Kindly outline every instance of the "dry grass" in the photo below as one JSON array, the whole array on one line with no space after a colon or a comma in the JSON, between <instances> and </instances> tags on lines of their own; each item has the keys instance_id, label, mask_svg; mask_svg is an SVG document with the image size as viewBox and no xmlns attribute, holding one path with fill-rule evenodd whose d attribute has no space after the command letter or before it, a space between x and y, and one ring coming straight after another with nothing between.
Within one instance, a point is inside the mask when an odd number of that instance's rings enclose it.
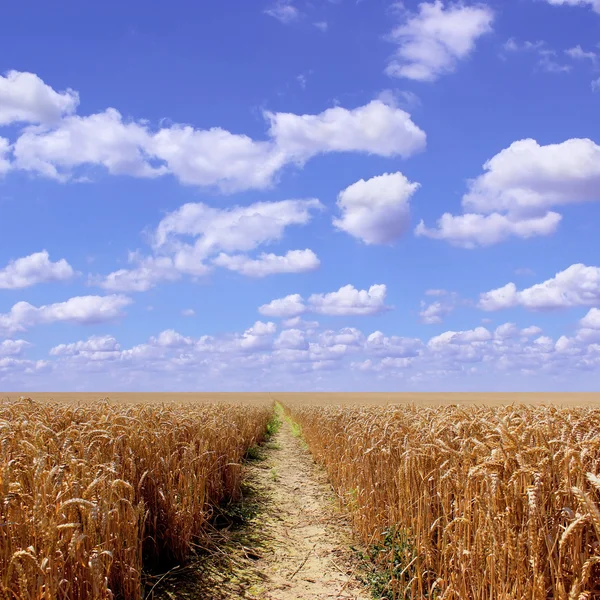
<instances>
[{"instance_id":1,"label":"dry grass","mask_svg":"<svg viewBox=\"0 0 600 600\"><path fill-rule=\"evenodd\" d=\"M272 412L270 406L212 405L123 405L106 402L86 405L39 403L28 400L0 402L0 599L5 600L107 600L113 598L136 600L142 597L142 569L165 569L186 559L193 544L201 543L214 506L239 494L241 472L240 463L245 451L263 437Z\"/></svg>"},{"instance_id":2,"label":"dry grass","mask_svg":"<svg viewBox=\"0 0 600 600\"><path fill-rule=\"evenodd\" d=\"M380 557L390 574L387 597L498 600L588 600L600 597L600 410L591 408L565 408L530 406L478 407L327 407L291 405L291 416L302 425L303 436L317 460L326 466L334 486L351 512L355 528L365 542L386 550Z\"/></svg>"}]
</instances>

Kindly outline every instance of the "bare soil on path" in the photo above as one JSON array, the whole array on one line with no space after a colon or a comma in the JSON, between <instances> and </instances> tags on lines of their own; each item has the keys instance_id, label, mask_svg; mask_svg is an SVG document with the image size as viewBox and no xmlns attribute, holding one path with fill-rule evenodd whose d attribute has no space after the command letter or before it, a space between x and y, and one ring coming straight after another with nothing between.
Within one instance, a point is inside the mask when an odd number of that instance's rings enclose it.
<instances>
[{"instance_id":1,"label":"bare soil on path","mask_svg":"<svg viewBox=\"0 0 600 600\"><path fill-rule=\"evenodd\" d=\"M335 497L324 473L314 462L300 440L293 435L289 424L284 421L279 431L263 450L263 460L251 462L246 468L246 479L259 501L259 509L249 522L235 534L231 544L222 548L226 569L211 568L196 575L196 584L183 585L175 582L155 598L184 598L229 600L235 598L254 600L313 600L320 599L367 600L371 597L356 577L357 568L350 547L352 543L348 522L338 509ZM203 582L202 589L198 587L199 580Z\"/></svg>"}]
</instances>

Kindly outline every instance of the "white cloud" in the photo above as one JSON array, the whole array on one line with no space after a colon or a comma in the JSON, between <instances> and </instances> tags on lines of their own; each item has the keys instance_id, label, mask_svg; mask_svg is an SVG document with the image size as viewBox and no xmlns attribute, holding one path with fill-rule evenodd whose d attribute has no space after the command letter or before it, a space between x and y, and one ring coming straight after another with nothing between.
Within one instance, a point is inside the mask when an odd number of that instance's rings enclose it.
<instances>
[{"instance_id":1,"label":"white cloud","mask_svg":"<svg viewBox=\"0 0 600 600\"><path fill-rule=\"evenodd\" d=\"M422 303L422 308L419 314L421 322L425 324L437 324L442 323L444 317L451 312L455 307L451 304L437 301L427 305Z\"/></svg>"},{"instance_id":2,"label":"white cloud","mask_svg":"<svg viewBox=\"0 0 600 600\"><path fill-rule=\"evenodd\" d=\"M600 13L600 0L546 0L549 4L557 6L588 6L592 8L596 12Z\"/></svg>"},{"instance_id":3,"label":"white cloud","mask_svg":"<svg viewBox=\"0 0 600 600\"><path fill-rule=\"evenodd\" d=\"M477 40L483 35L492 31L491 27L494 17L493 11L485 5L444 4L441 0L419 3L419 12L409 16L405 23L395 28L388 38L399 46L386 67L386 73L391 76L407 78L419 81L433 81L444 74L454 71L458 62L468 57L474 49Z\"/></svg>"},{"instance_id":4,"label":"white cloud","mask_svg":"<svg viewBox=\"0 0 600 600\"><path fill-rule=\"evenodd\" d=\"M143 257L137 252L131 252L128 261L138 265L132 269L120 269L111 273L104 277L98 276L91 278L91 283L109 291L118 292L144 292L154 287L159 283L169 281L175 281L180 278L181 274L177 269L172 258L167 256L151 257ZM208 273L208 267L204 267Z\"/></svg>"},{"instance_id":5,"label":"white cloud","mask_svg":"<svg viewBox=\"0 0 600 600\"><path fill-rule=\"evenodd\" d=\"M408 229L410 218L410 209L409 200L419 187L419 183L412 183L400 172L383 174L372 178L366 181L362 179L351 185L340 192L337 199L337 204L341 212L341 218L334 218L333 225L368 244L388 244L398 239Z\"/></svg>"},{"instance_id":6,"label":"white cloud","mask_svg":"<svg viewBox=\"0 0 600 600\"><path fill-rule=\"evenodd\" d=\"M231 346L234 350L247 351L254 351L271 348L273 342L272 337L276 332L277 326L272 322L268 322L256 321L255 324L244 332L241 337L235 337Z\"/></svg>"},{"instance_id":7,"label":"white cloud","mask_svg":"<svg viewBox=\"0 0 600 600\"><path fill-rule=\"evenodd\" d=\"M76 106L72 105L60 120L43 120L42 124L25 128L12 147L15 168L32 171L64 182L82 174L88 178L87 170L102 166L111 174L139 177L155 177L172 174L185 184L216 187L225 192L267 188L272 185L278 172L287 164L301 165L313 156L329 152L364 152L384 156L408 156L425 148L425 134L412 121L408 113L375 101L354 109L335 107L316 115L264 112L264 118L270 124L266 139L258 140L217 127L197 129L190 125L177 123L154 130L148 122L140 120L125 120L119 111L113 108L85 116L70 114ZM0 152L8 156L8 148L4 142ZM3 172L9 168L5 159L0 165ZM0 119L2 114L2 100L0 91Z\"/></svg>"},{"instance_id":8,"label":"white cloud","mask_svg":"<svg viewBox=\"0 0 600 600\"><path fill-rule=\"evenodd\" d=\"M574 264L544 282L519 291L514 283L509 283L500 288L481 294L478 305L483 310L492 311L519 306L533 310L544 310L593 305L600 303L600 267L589 267L582 264Z\"/></svg>"},{"instance_id":9,"label":"white cloud","mask_svg":"<svg viewBox=\"0 0 600 600\"><path fill-rule=\"evenodd\" d=\"M328 23L325 21L317 21L319 22L314 22L313 25L318 29L323 32L326 32L328 29Z\"/></svg>"},{"instance_id":10,"label":"white cloud","mask_svg":"<svg viewBox=\"0 0 600 600\"><path fill-rule=\"evenodd\" d=\"M277 0L274 4L265 10L264 13L278 20L284 24L289 24L299 19L300 13L298 9L288 0Z\"/></svg>"},{"instance_id":11,"label":"white cloud","mask_svg":"<svg viewBox=\"0 0 600 600\"><path fill-rule=\"evenodd\" d=\"M598 58L598 54L592 51L584 51L580 45L577 45L564 51L565 53L572 58L576 60L589 60L595 63Z\"/></svg>"},{"instance_id":12,"label":"white cloud","mask_svg":"<svg viewBox=\"0 0 600 600\"><path fill-rule=\"evenodd\" d=\"M195 316L196 313L195 313L194 309L188 308L189 309L184 309L181 311L181 315L185 317L191 317Z\"/></svg>"},{"instance_id":13,"label":"white cloud","mask_svg":"<svg viewBox=\"0 0 600 600\"><path fill-rule=\"evenodd\" d=\"M47 251L45 250L11 261L7 266L0 270L0 289L17 289L29 287L41 283L64 281L71 279L75 274L75 272L66 260L62 259L56 262L51 262Z\"/></svg>"},{"instance_id":14,"label":"white cloud","mask_svg":"<svg viewBox=\"0 0 600 600\"><path fill-rule=\"evenodd\" d=\"M485 173L470 182L468 192L463 196L462 205L467 213L457 216L446 213L439 219L437 229L429 229L421 222L416 229L417 234L446 240L465 247L494 244L513 236L524 238L554 233L561 219L561 215L548 209L558 206L600 200L600 146L588 139L571 139L559 144L539 145L534 139L525 139L513 143L484 164Z\"/></svg>"},{"instance_id":15,"label":"white cloud","mask_svg":"<svg viewBox=\"0 0 600 600\"><path fill-rule=\"evenodd\" d=\"M365 345L367 352L371 353L377 356L400 357L413 357L419 355L423 348L423 344L421 340L414 338L409 338L394 336L386 336L380 331L375 331L367 337L366 345Z\"/></svg>"},{"instance_id":16,"label":"white cloud","mask_svg":"<svg viewBox=\"0 0 600 600\"><path fill-rule=\"evenodd\" d=\"M308 302L309 309L313 312L320 314L343 316L352 315L373 315L390 309L391 307L385 305L387 289L385 284L378 284L370 286L369 290L358 290L351 285L342 286L338 291L324 294L313 294L309 297Z\"/></svg>"},{"instance_id":17,"label":"white cloud","mask_svg":"<svg viewBox=\"0 0 600 600\"><path fill-rule=\"evenodd\" d=\"M256 141L245 135L235 134L217 127L206 130L200 130L187 125L174 125L160 130L150 138L145 147L147 152L166 162L166 170L177 176L180 181L187 184L205 186L217 186L226 192L233 192L245 189L263 189L270 186L276 172L283 167L286 161L285 154L278 149L269 141Z\"/></svg>"},{"instance_id":18,"label":"white cloud","mask_svg":"<svg viewBox=\"0 0 600 600\"><path fill-rule=\"evenodd\" d=\"M212 268L205 263L213 257L212 264L236 271L248 276L260 277L275 273L303 272L317 268L320 261L311 249L289 251L283 256L263 253L255 259L244 254L228 255L232 252L248 252L261 245L279 241L283 236L286 228L292 225L306 225L312 218L313 212L324 208L317 199L261 202L246 206L238 206L226 209L214 208L202 203L189 203L163 217L152 235L154 256L143 257L139 252L130 253L129 262L137 266L132 269L120 269L103 277L91 277L91 282L107 290L123 292L144 292L161 282L177 280L184 274L196 277L206 275Z\"/></svg>"},{"instance_id":19,"label":"white cloud","mask_svg":"<svg viewBox=\"0 0 600 600\"><path fill-rule=\"evenodd\" d=\"M358 315L373 315L393 308L385 304L386 288L384 284L372 285L368 290L358 290L351 285L342 286L338 291L324 294L312 294L306 303L300 294L294 294L275 300L259 307L259 312L266 316L285 318L295 317L308 312L320 314L341 316Z\"/></svg>"},{"instance_id":20,"label":"white cloud","mask_svg":"<svg viewBox=\"0 0 600 600\"><path fill-rule=\"evenodd\" d=\"M600 330L600 309L596 308L591 308L587 314L580 320L580 326L584 328Z\"/></svg>"},{"instance_id":21,"label":"white cloud","mask_svg":"<svg viewBox=\"0 0 600 600\"><path fill-rule=\"evenodd\" d=\"M469 192L463 197L463 206L467 209L487 214L497 211L507 211L515 214L532 213L542 213L554 206L598 200L600 187L600 147L589 139L570 139L559 144L540 145L533 139L516 141L484 164L485 173L471 182Z\"/></svg>"},{"instance_id":22,"label":"white cloud","mask_svg":"<svg viewBox=\"0 0 600 600\"><path fill-rule=\"evenodd\" d=\"M415 229L415 235L444 240L454 245L470 249L480 246L486 246L496 244L511 237L518 237L524 239L536 236L549 235L555 232L562 218L557 212L548 212L541 217L521 218L515 218L497 213L486 215L470 213L459 215L454 215L446 213L438 220L436 228L427 228L422 220Z\"/></svg>"},{"instance_id":23,"label":"white cloud","mask_svg":"<svg viewBox=\"0 0 600 600\"><path fill-rule=\"evenodd\" d=\"M494 339L503 340L507 339L511 339L518 336L520 332L517 326L513 323L505 323L505 324L498 326L495 330L493 335Z\"/></svg>"},{"instance_id":24,"label":"white cloud","mask_svg":"<svg viewBox=\"0 0 600 600\"><path fill-rule=\"evenodd\" d=\"M263 316L284 318L293 317L300 315L306 312L306 306L303 299L300 294L293 294L282 298L276 299L267 304L260 306L258 310Z\"/></svg>"},{"instance_id":25,"label":"white cloud","mask_svg":"<svg viewBox=\"0 0 600 600\"><path fill-rule=\"evenodd\" d=\"M521 335L527 337L541 334L542 332L541 328L540 328L536 326L531 326L521 330Z\"/></svg>"},{"instance_id":26,"label":"white cloud","mask_svg":"<svg viewBox=\"0 0 600 600\"><path fill-rule=\"evenodd\" d=\"M172 329L162 331L156 338L150 338L150 343L160 347L173 348L179 348L193 345L194 341L189 337L184 336Z\"/></svg>"},{"instance_id":27,"label":"white cloud","mask_svg":"<svg viewBox=\"0 0 600 600\"><path fill-rule=\"evenodd\" d=\"M85 341L79 341L74 343L57 345L50 350L49 354L52 356L69 356L79 354L93 355L99 353L112 353L120 351L120 346L116 339L110 335L92 336Z\"/></svg>"},{"instance_id":28,"label":"white cloud","mask_svg":"<svg viewBox=\"0 0 600 600\"><path fill-rule=\"evenodd\" d=\"M304 332L298 329L284 329L275 341L275 347L279 349L283 349L308 350L308 342Z\"/></svg>"},{"instance_id":29,"label":"white cloud","mask_svg":"<svg viewBox=\"0 0 600 600\"><path fill-rule=\"evenodd\" d=\"M14 356L18 356L22 354L25 349L31 347L32 344L24 340L3 340L0 344L0 357Z\"/></svg>"},{"instance_id":30,"label":"white cloud","mask_svg":"<svg viewBox=\"0 0 600 600\"><path fill-rule=\"evenodd\" d=\"M93 166L103 166L113 175L131 175L137 177L155 177L168 173L167 169L164 165L154 166L149 162L146 150L149 146L151 138L145 126L136 122L125 123L117 110L110 108L103 112L84 117L73 115L62 119L56 127L29 127L17 139L14 145L15 167L26 170L37 172L47 177L65 181L69 179L74 168L84 165Z\"/></svg>"},{"instance_id":31,"label":"white cloud","mask_svg":"<svg viewBox=\"0 0 600 600\"><path fill-rule=\"evenodd\" d=\"M287 328L293 328L298 329L309 332L313 332L317 330L320 324L316 321L308 321L304 320L299 316L289 318L282 320L282 327Z\"/></svg>"},{"instance_id":32,"label":"white cloud","mask_svg":"<svg viewBox=\"0 0 600 600\"><path fill-rule=\"evenodd\" d=\"M373 100L369 104L350 110L340 107L330 108L317 115L298 115L290 113L264 113L270 122L269 134L274 139L277 146L290 160L301 163L318 154L330 152L360 152L389 157L398 155L406 158L424 149L426 144L426 134L414 124L407 112L384 103L379 100Z\"/></svg>"},{"instance_id":33,"label":"white cloud","mask_svg":"<svg viewBox=\"0 0 600 600\"><path fill-rule=\"evenodd\" d=\"M327 330L319 335L319 344L322 346L327 348L340 345L348 347L359 347L364 341L364 336L360 330L350 327L346 327L337 331L331 330Z\"/></svg>"},{"instance_id":34,"label":"white cloud","mask_svg":"<svg viewBox=\"0 0 600 600\"><path fill-rule=\"evenodd\" d=\"M566 73L571 70L571 66L558 62L558 55L557 51L552 49L547 46L546 42L540 40L533 42L529 41L525 41L521 43L517 42L514 38L510 38L503 46L503 49L511 53L526 52L534 53L537 57L537 66L542 70L549 73ZM573 51L568 50L564 52L572 58L580 58L577 54L576 50L572 49Z\"/></svg>"},{"instance_id":35,"label":"white cloud","mask_svg":"<svg viewBox=\"0 0 600 600\"><path fill-rule=\"evenodd\" d=\"M427 344L430 349L436 350L440 350L448 345L457 344L471 344L475 342L485 342L493 338L491 334L485 327L478 327L472 330L462 331L448 331L431 338Z\"/></svg>"},{"instance_id":36,"label":"white cloud","mask_svg":"<svg viewBox=\"0 0 600 600\"><path fill-rule=\"evenodd\" d=\"M164 217L159 224L154 235L155 247L160 248L165 246L182 247L181 237L186 236L196 237L195 248L199 254L205 257L220 250L227 252L252 250L261 244L280 240L286 227L293 225L305 225L311 220L313 211L322 209L322 205L316 198L302 200L287 200L275 202L260 202L246 206L238 206L228 209L213 208L203 203L188 203Z\"/></svg>"},{"instance_id":37,"label":"white cloud","mask_svg":"<svg viewBox=\"0 0 600 600\"><path fill-rule=\"evenodd\" d=\"M229 269L251 277L262 277L273 274L286 273L300 273L315 270L320 266L320 262L316 254L311 249L288 251L285 255L279 256L272 253L261 253L257 259L252 259L246 255L235 255L231 256L223 253L219 254L213 261L215 265Z\"/></svg>"},{"instance_id":38,"label":"white cloud","mask_svg":"<svg viewBox=\"0 0 600 600\"><path fill-rule=\"evenodd\" d=\"M47 85L35 74L26 72L10 71L4 76L0 76L0 125L8 125L12 123L49 123L57 121L61 116L73 113L79 104L78 94L69 88L63 92L57 92Z\"/></svg>"},{"instance_id":39,"label":"white cloud","mask_svg":"<svg viewBox=\"0 0 600 600\"><path fill-rule=\"evenodd\" d=\"M593 92L600 90L600 77L591 82L591 88Z\"/></svg>"},{"instance_id":40,"label":"white cloud","mask_svg":"<svg viewBox=\"0 0 600 600\"><path fill-rule=\"evenodd\" d=\"M67 322L79 324L95 324L114 320L122 315L122 309L133 302L130 298L120 295L112 295L108 296L80 296L71 298L67 301L38 307L22 301L14 305L8 313L0 314L0 332L11 334L18 331L24 331L36 325L58 322Z\"/></svg>"},{"instance_id":41,"label":"white cloud","mask_svg":"<svg viewBox=\"0 0 600 600\"><path fill-rule=\"evenodd\" d=\"M419 382L431 389L442 385L463 389L485 381L510 381L507 387L520 388L527 378L537 377L532 385L556 389L556 383L579 381L586 372L593 375L600 366L600 310L594 308L581 320L574 336L560 336L555 340L536 327L519 328L512 323L501 324L492 332L483 327L462 331L446 331L424 343L421 339L386 335L379 330L367 336L354 327L337 330L288 326L279 334L274 323L259 321L242 332L196 338L171 330L163 331L145 342L123 350L113 336L95 336L86 340L57 346L50 351L51 361L30 361L17 357L28 344L22 341L0 343L0 352L8 355L0 358L0 380L11 383L16 389L31 381L39 388L60 387L64 389L82 383L100 388L108 377L123 389L139 389L140 380L144 389L290 389L308 391L324 384L331 390L369 389L382 383L385 389L397 389L400 380L411 386ZM332 378L318 381L311 375L316 372ZM362 378L365 372L377 373L377 378ZM486 389L494 389L494 382Z\"/></svg>"}]
</instances>

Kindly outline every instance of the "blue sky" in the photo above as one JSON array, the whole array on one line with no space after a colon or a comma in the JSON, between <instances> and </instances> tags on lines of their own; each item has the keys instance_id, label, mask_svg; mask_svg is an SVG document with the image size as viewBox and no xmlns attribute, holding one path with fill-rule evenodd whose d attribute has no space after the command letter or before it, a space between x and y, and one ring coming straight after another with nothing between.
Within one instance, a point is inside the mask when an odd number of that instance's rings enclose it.
<instances>
[{"instance_id":1,"label":"blue sky","mask_svg":"<svg viewBox=\"0 0 600 600\"><path fill-rule=\"evenodd\" d=\"M600 218L600 123L600 3L596 0L523 0L487 3L281 0L277 2L170 3L168 8L150 3L61 3L61 9L27 1L4 7L0 39L0 208L4 237L0 250L0 390L357 390L596 390L600 363L600 241L594 229Z\"/></svg>"}]
</instances>

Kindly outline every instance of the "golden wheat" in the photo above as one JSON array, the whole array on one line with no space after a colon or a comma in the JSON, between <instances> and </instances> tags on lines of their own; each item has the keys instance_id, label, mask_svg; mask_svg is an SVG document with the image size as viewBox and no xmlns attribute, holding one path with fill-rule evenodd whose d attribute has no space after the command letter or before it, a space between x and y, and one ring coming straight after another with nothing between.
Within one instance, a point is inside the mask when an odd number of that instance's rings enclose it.
<instances>
[{"instance_id":1,"label":"golden wheat","mask_svg":"<svg viewBox=\"0 0 600 600\"><path fill-rule=\"evenodd\" d=\"M193 541L202 536L214 506L225 499L235 498L240 488L240 461L248 448L262 439L272 412L268 405L249 407L229 405L114 405L108 402L82 406L35 402L25 399L0 404L0 599L37 600L102 600L116 598L136 600L142 597L141 568L159 569L187 559Z\"/></svg>"},{"instance_id":2,"label":"golden wheat","mask_svg":"<svg viewBox=\"0 0 600 600\"><path fill-rule=\"evenodd\" d=\"M521 406L489 407L327 407L290 405L291 416L300 424L306 441L315 458L324 465L337 492L350 511L356 529L366 543L377 544L384 535L393 535L397 553L382 553L382 560L398 561L398 552L403 553L400 567L389 562L391 594L395 597L494 600L505 599L528 600L600 598L600 409Z\"/></svg>"}]
</instances>

